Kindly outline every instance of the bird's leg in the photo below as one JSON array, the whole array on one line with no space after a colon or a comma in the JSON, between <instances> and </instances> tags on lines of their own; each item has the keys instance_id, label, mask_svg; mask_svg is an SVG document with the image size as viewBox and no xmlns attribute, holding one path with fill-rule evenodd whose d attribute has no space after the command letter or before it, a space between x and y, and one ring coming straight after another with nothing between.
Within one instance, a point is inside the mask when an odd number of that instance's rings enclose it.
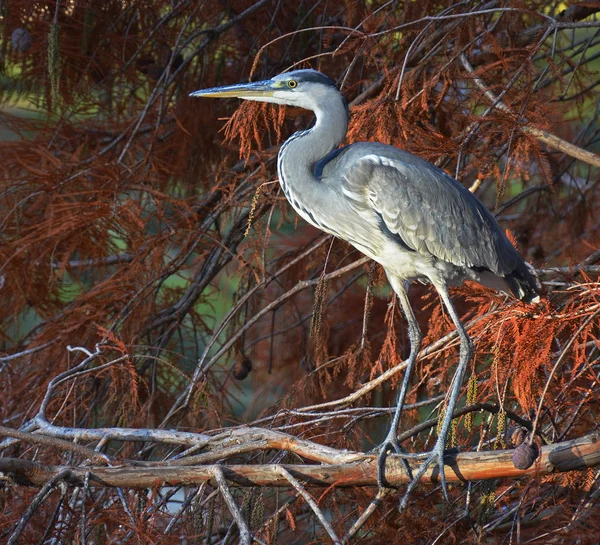
<instances>
[{"instance_id":1,"label":"bird's leg","mask_svg":"<svg viewBox=\"0 0 600 545\"><path fill-rule=\"evenodd\" d=\"M447 287L445 284L434 284L447 309L460 337L460 350L459 363L454 376L450 395L445 412L441 430L434 448L422 464L409 484L400 503L400 512L406 507L409 495L432 462L437 461L442 491L447 501L449 500L444 469L444 454L446 442L454 412L468 364L473 354L473 345L458 315L450 297Z\"/></svg>"},{"instance_id":2,"label":"bird's leg","mask_svg":"<svg viewBox=\"0 0 600 545\"><path fill-rule=\"evenodd\" d=\"M386 483L385 474L385 465L388 452L392 450L397 454L401 454L403 452L398 442L397 437L399 422L402 412L411 376L422 342L422 334L417 321L412 310L406 289L402 281L395 278L390 278L390 282L400 300L401 306L408 323L408 329L410 344L410 352L405 371L401 387L398 393L396 407L392 422L385 440L380 447L378 462L378 470L377 475L379 488L383 488ZM405 459L403 459L403 465L408 475L412 480L412 475L410 467Z\"/></svg>"}]
</instances>

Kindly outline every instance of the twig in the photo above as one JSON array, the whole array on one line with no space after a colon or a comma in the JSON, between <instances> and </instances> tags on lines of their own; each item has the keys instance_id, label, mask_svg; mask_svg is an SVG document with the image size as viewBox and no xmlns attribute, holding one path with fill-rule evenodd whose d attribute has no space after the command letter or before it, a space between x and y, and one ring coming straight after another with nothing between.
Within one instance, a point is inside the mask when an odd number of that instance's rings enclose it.
<instances>
[{"instance_id":1,"label":"twig","mask_svg":"<svg viewBox=\"0 0 600 545\"><path fill-rule=\"evenodd\" d=\"M134 260L136 256L133 254L124 253L122 254L113 255L96 259L71 260L66 263L68 268L79 268L99 266L107 266L115 264L128 263ZM63 267L63 263L56 262L51 265L52 269L59 269Z\"/></svg>"},{"instance_id":2,"label":"twig","mask_svg":"<svg viewBox=\"0 0 600 545\"><path fill-rule=\"evenodd\" d=\"M536 269L537 274L559 274L576 275L581 272L589 273L593 274L600 273L600 266L593 266L578 265L570 267L553 267Z\"/></svg>"},{"instance_id":3,"label":"twig","mask_svg":"<svg viewBox=\"0 0 600 545\"><path fill-rule=\"evenodd\" d=\"M51 341L41 345L28 349L12 354L5 356L0 357L0 362L8 362L15 359L29 355L44 349L51 345L57 341Z\"/></svg>"},{"instance_id":4,"label":"twig","mask_svg":"<svg viewBox=\"0 0 600 545\"><path fill-rule=\"evenodd\" d=\"M363 459L364 454L352 451L340 450L274 430L259 428L240 427L226 432L197 445L194 450L201 448L208 448L209 452L186 457L177 456L165 462L138 462L147 467L167 467L200 465L209 463L246 453L261 450L265 451L275 449L292 452L297 455L310 460L323 463L338 464L354 462ZM495 415L500 409L500 405L491 403L478 403L461 408L454 413L455 418L478 411L486 411ZM401 442L426 430L436 426L438 422L438 418L431 418L403 432L397 439ZM533 424L510 411L506 411L506 415L521 426L531 430ZM384 409L380 414L389 414L393 409ZM375 410L376 415L380 412Z\"/></svg>"},{"instance_id":5,"label":"twig","mask_svg":"<svg viewBox=\"0 0 600 545\"><path fill-rule=\"evenodd\" d=\"M453 412L453 418L457 418L464 415L483 410L492 414L497 414L501 409L500 405L496 404L488 403L483 402L467 406ZM431 418L414 426L414 427L401 433L398 437L398 441L401 442L426 430L437 426L439 418ZM511 411L505 411L505 415L512 420L522 426L531 431L533 428L532 424Z\"/></svg>"},{"instance_id":6,"label":"twig","mask_svg":"<svg viewBox=\"0 0 600 545\"><path fill-rule=\"evenodd\" d=\"M54 437L59 437L67 439L78 439L86 441L99 441L109 439L122 441L155 442L168 444L192 446L202 441L208 441L210 437L203 434L187 432L182 432L174 430L166 430L143 428L98 428L94 429L63 427L53 425L41 418L37 417L34 422L38 425L41 432Z\"/></svg>"},{"instance_id":7,"label":"twig","mask_svg":"<svg viewBox=\"0 0 600 545\"><path fill-rule=\"evenodd\" d=\"M255 292L268 286L272 281L312 253L328 241L330 236L323 237L308 248L278 270L268 278L266 278L247 292L238 302L236 306L230 310L216 327L214 332L211 338L208 342L201 357L200 357L192 379L192 385L188 386L188 390L192 388L194 382L198 380L205 360L208 355L209 351L229 322L234 316L245 304ZM188 395L187 390L184 394ZM165 419L167 421L168 415Z\"/></svg>"},{"instance_id":8,"label":"twig","mask_svg":"<svg viewBox=\"0 0 600 545\"><path fill-rule=\"evenodd\" d=\"M381 488L365 510L354 523L348 532L348 535L344 539L344 545L349 544L351 540L372 515L379 506L384 498L392 489L388 488Z\"/></svg>"},{"instance_id":9,"label":"twig","mask_svg":"<svg viewBox=\"0 0 600 545\"><path fill-rule=\"evenodd\" d=\"M587 257L587 258L580 264L585 266L594 264L599 261L600 261L600 249L594 252Z\"/></svg>"},{"instance_id":10,"label":"twig","mask_svg":"<svg viewBox=\"0 0 600 545\"><path fill-rule=\"evenodd\" d=\"M167 421L170 416L180 407L181 401L185 407L189 403L195 382L199 379L202 374L219 360L235 343L241 336L263 316L281 304L295 294L315 285L319 282L320 278L316 279L301 281L288 291L272 301L244 323L235 333L231 335L228 339L211 359L203 365L199 364L196 368L193 377L193 381L178 399L164 421ZM369 262L369 257L363 257L348 265L323 276L324 281L339 277L348 272L352 271Z\"/></svg>"},{"instance_id":11,"label":"twig","mask_svg":"<svg viewBox=\"0 0 600 545\"><path fill-rule=\"evenodd\" d=\"M197 465L252 451L277 449L290 452L307 459L323 463L331 463L335 464L352 462L361 459L364 455L351 451L339 450L275 430L243 427L230 430L211 438L202 444L202 448L208 447L211 452L164 462L147 462L146 465L153 466Z\"/></svg>"},{"instance_id":12,"label":"twig","mask_svg":"<svg viewBox=\"0 0 600 545\"><path fill-rule=\"evenodd\" d=\"M164 535L168 534L183 514L197 498L201 498L204 491L204 484L201 484L196 490L189 494L182 504L180 509L170 521L167 525L164 531Z\"/></svg>"},{"instance_id":13,"label":"twig","mask_svg":"<svg viewBox=\"0 0 600 545\"><path fill-rule=\"evenodd\" d=\"M522 131L533 136L550 147L596 167L600 167L600 156L579 147L548 132L531 125L526 125L521 127ZM464 67L471 76L476 85L483 91L485 95L497 108L506 113L513 114L512 110L501 100L498 99L485 83L479 77L475 76L475 70L468 60L465 54L461 53L459 57Z\"/></svg>"},{"instance_id":14,"label":"twig","mask_svg":"<svg viewBox=\"0 0 600 545\"><path fill-rule=\"evenodd\" d=\"M92 361L101 355L101 351L98 345L93 353L82 347L72 347L68 346L67 350L71 352L76 351L83 351L87 356L84 360L74 367L54 377L48 384L45 396L40 405L39 414L45 417L48 404L50 401L55 386L84 369ZM119 358L119 360L124 358Z\"/></svg>"},{"instance_id":15,"label":"twig","mask_svg":"<svg viewBox=\"0 0 600 545\"><path fill-rule=\"evenodd\" d=\"M303 427L311 424L343 418L353 418L353 422L361 419L383 417L381 416L392 415L395 411L395 407L353 407L351 408L338 408L330 411L308 412L304 412L294 409L282 409L270 416L258 419L250 423L227 429L229 431L236 429L245 429L264 426L268 424L274 426L275 421L288 418L290 416L296 416L306 420L292 422L277 426L274 431L285 431L300 427ZM412 410L438 403L446 398L444 393L434 397L406 405L405 410ZM187 456L199 450L203 446L196 446L171 458L173 460Z\"/></svg>"},{"instance_id":16,"label":"twig","mask_svg":"<svg viewBox=\"0 0 600 545\"><path fill-rule=\"evenodd\" d=\"M86 505L87 499L90 494L89 483L89 478L90 474L87 471L85 478L83 488L83 498L81 502L81 537L80 541L82 545L86 545L87 541L87 518Z\"/></svg>"},{"instance_id":17,"label":"twig","mask_svg":"<svg viewBox=\"0 0 600 545\"><path fill-rule=\"evenodd\" d=\"M129 518L130 522L134 528L136 526L136 522L132 512L127 503L125 496L123 492L122 487L117 487L117 494L119 498L125 512Z\"/></svg>"},{"instance_id":18,"label":"twig","mask_svg":"<svg viewBox=\"0 0 600 545\"><path fill-rule=\"evenodd\" d=\"M342 398L335 400L296 409L299 412L309 412L314 410L347 405L357 400L371 391L401 371L406 367L406 362L404 361L389 369L354 392ZM439 350L452 340L458 337L458 335L455 329L422 350L417 357L417 362L431 355ZM488 318L497 312L492 312L474 319L464 325L467 330L468 330L478 323Z\"/></svg>"},{"instance_id":19,"label":"twig","mask_svg":"<svg viewBox=\"0 0 600 545\"><path fill-rule=\"evenodd\" d=\"M350 107L352 107L360 104L373 95L380 91L383 87L385 83L385 76L380 75L377 80L361 93L354 98L349 104Z\"/></svg>"},{"instance_id":20,"label":"twig","mask_svg":"<svg viewBox=\"0 0 600 545\"><path fill-rule=\"evenodd\" d=\"M285 478L305 500L311 508L331 538L334 544L339 545L342 543L329 523L326 519L322 511L312 497L294 476L281 465L274 466L274 470Z\"/></svg>"},{"instance_id":21,"label":"twig","mask_svg":"<svg viewBox=\"0 0 600 545\"><path fill-rule=\"evenodd\" d=\"M13 429L2 426L0 426L0 436L11 437L22 441L49 446L57 449L70 451L79 454L79 455L96 463L101 463L110 464L111 460L107 455L97 452L90 448L60 439Z\"/></svg>"},{"instance_id":22,"label":"twig","mask_svg":"<svg viewBox=\"0 0 600 545\"><path fill-rule=\"evenodd\" d=\"M239 529L241 542L245 545L251 545L253 538L240 510L235 501L230 491L221 467L217 465L212 467L212 473L218 486L223 498Z\"/></svg>"},{"instance_id":23,"label":"twig","mask_svg":"<svg viewBox=\"0 0 600 545\"><path fill-rule=\"evenodd\" d=\"M522 131L530 134L550 147L555 149L570 156L597 167L600 167L600 156L577 146L546 131L530 125L527 125L521 128Z\"/></svg>"},{"instance_id":24,"label":"twig","mask_svg":"<svg viewBox=\"0 0 600 545\"><path fill-rule=\"evenodd\" d=\"M29 505L19 521L15 529L7 542L7 545L15 545L18 539L28 522L36 511L64 478L70 473L70 469L63 469L63 470L51 477L42 487L38 493Z\"/></svg>"},{"instance_id":25,"label":"twig","mask_svg":"<svg viewBox=\"0 0 600 545\"><path fill-rule=\"evenodd\" d=\"M531 434L528 440L529 444L532 445L542 409L542 405L553 377L558 367L562 362L567 353L579 335L592 321L600 313L600 309L598 309L587 318L565 345L560 355L557 359L548 377L543 391L540 397Z\"/></svg>"},{"instance_id":26,"label":"twig","mask_svg":"<svg viewBox=\"0 0 600 545\"><path fill-rule=\"evenodd\" d=\"M429 22L419 32L416 37L412 39L404 58L403 64L402 64L396 87L395 101L399 101L401 87L403 82L404 75L407 69L408 61L415 46L422 46L428 42L431 37L436 35L429 29L436 26L436 21L447 15L458 7L469 2L455 2L450 6L442 11L432 19L427 18ZM453 26L458 26L460 23L460 19L451 22ZM427 38L422 39L423 36L427 36ZM423 43L418 43L422 40Z\"/></svg>"}]
</instances>

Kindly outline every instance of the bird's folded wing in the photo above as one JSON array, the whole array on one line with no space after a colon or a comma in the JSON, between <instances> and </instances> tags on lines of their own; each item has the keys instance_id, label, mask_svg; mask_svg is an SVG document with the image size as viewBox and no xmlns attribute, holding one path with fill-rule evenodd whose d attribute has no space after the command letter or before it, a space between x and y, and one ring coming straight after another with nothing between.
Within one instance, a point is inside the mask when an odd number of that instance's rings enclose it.
<instances>
[{"instance_id":1,"label":"bird's folded wing","mask_svg":"<svg viewBox=\"0 0 600 545\"><path fill-rule=\"evenodd\" d=\"M518 255L487 209L465 188L438 168L414 156L406 154L411 160L403 161L377 155L367 155L357 160L345 172L342 190L360 214L375 214L380 221L382 228L399 238L407 248L423 254L429 254L452 264L468 267L481 267L502 275L515 269Z\"/></svg>"}]
</instances>

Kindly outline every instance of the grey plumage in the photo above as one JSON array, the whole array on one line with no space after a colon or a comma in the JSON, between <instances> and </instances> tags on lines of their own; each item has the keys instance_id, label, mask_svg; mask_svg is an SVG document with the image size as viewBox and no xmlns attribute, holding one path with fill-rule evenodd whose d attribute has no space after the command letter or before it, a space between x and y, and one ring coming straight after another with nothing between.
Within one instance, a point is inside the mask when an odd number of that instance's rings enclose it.
<instances>
[{"instance_id":1,"label":"grey plumage","mask_svg":"<svg viewBox=\"0 0 600 545\"><path fill-rule=\"evenodd\" d=\"M326 76L314 70L299 70L282 74L266 81L196 91L190 96L209 97L231 97L292 105L311 110L316 114L316 123L311 129L295 133L280 148L277 168L282 189L292 206L305 220L321 229L347 241L383 266L407 318L411 349L392 424L380 451L378 475L381 487L385 481L385 460L389 449L407 458L397 441L397 429L411 375L421 344L422 336L407 296L406 283L414 279L432 283L439 293L455 325L460 338L460 357L445 416L436 446L414 476L401 503L401 508L405 506L410 492L433 460L438 462L443 491L446 496L443 455L445 442L467 364L472 355L472 345L449 296L448 286L471 280L508 292L525 301L537 301L538 287L528 268L486 207L457 181L429 162L395 147L378 143L358 143L342 148L337 148L346 135L349 116L346 101L333 82Z\"/></svg>"},{"instance_id":2,"label":"grey plumage","mask_svg":"<svg viewBox=\"0 0 600 545\"><path fill-rule=\"evenodd\" d=\"M373 225L373 213L381 231L413 258L415 270L411 271L404 265L398 276L409 278L428 278L427 269L433 265L449 284L460 284L465 280L473 280L496 289L511 290L517 298L529 300L537 296L535 283L522 259L486 207L463 186L431 163L395 147L374 143L359 143L345 148L323 168L322 181L342 174L342 192L358 215ZM394 271L394 262L389 262L386 267Z\"/></svg>"}]
</instances>

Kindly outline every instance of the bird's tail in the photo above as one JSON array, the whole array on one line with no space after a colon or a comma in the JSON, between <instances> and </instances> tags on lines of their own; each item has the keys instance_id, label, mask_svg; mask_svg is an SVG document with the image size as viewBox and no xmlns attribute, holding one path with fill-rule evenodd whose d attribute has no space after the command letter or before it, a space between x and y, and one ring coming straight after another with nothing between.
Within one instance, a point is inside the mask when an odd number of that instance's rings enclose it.
<instances>
[{"instance_id":1,"label":"bird's tail","mask_svg":"<svg viewBox=\"0 0 600 545\"><path fill-rule=\"evenodd\" d=\"M542 286L533 267L529 263L522 261L516 269L504 278L513 293L519 299L529 303L539 303L541 290Z\"/></svg>"}]
</instances>

